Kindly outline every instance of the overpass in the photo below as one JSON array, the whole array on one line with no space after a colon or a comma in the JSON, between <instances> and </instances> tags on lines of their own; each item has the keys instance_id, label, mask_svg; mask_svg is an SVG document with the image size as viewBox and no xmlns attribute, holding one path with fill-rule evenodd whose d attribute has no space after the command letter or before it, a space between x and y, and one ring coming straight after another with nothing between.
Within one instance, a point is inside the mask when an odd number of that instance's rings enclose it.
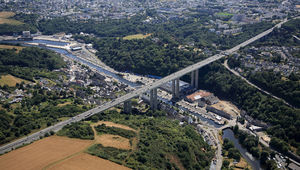
<instances>
[{"instance_id":1,"label":"overpass","mask_svg":"<svg viewBox=\"0 0 300 170\"><path fill-rule=\"evenodd\" d=\"M73 122L77 122L100 112L102 112L119 104L124 102L124 112L131 112L131 106L130 99L141 95L146 93L150 90L150 106L154 111L157 107L157 88L166 83L172 81L172 93L174 98L179 97L179 78L189 73L193 73L192 74L191 82L193 86L198 87L198 79L199 69L230 54L237 51L242 47L244 47L257 40L269 34L275 28L280 27L284 23L288 21L286 18L285 20L279 23L273 27L240 44L228 50L223 51L219 54L217 54L204 60L187 67L181 70L171 74L163 78L158 80L151 84L146 85L116 99L90 110L83 113L67 120L54 125L28 136L13 142L0 147L0 154L4 153L11 150L15 148L31 142L38 139L39 137L43 136L51 131L57 132L59 130L64 126Z\"/></svg>"}]
</instances>

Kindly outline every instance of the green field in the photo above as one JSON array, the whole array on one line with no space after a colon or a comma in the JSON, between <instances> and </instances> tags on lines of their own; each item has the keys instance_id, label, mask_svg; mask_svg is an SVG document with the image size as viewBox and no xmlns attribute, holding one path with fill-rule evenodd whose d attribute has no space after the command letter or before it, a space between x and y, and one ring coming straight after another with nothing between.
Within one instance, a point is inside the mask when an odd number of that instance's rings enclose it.
<instances>
[{"instance_id":1,"label":"green field","mask_svg":"<svg viewBox=\"0 0 300 170\"><path fill-rule=\"evenodd\" d=\"M152 35L150 34L145 34L147 35L139 34L135 34L133 35L129 35L122 38L125 40L139 39L143 39L148 37Z\"/></svg>"}]
</instances>

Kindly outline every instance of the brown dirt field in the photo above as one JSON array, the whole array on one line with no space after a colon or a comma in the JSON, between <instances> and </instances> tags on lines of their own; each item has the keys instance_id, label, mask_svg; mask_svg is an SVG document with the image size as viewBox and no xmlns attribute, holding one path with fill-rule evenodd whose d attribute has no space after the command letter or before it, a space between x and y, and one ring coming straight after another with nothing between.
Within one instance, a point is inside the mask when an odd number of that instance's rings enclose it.
<instances>
[{"instance_id":1,"label":"brown dirt field","mask_svg":"<svg viewBox=\"0 0 300 170\"><path fill-rule=\"evenodd\" d=\"M19 25L24 24L22 22L12 19L0 18L0 24L4 24L15 25Z\"/></svg>"},{"instance_id":2,"label":"brown dirt field","mask_svg":"<svg viewBox=\"0 0 300 170\"><path fill-rule=\"evenodd\" d=\"M240 110L235 106L229 102L225 101L221 101L218 103L211 106L215 107L217 109L224 111L233 116L237 116L235 115L240 114Z\"/></svg>"},{"instance_id":3,"label":"brown dirt field","mask_svg":"<svg viewBox=\"0 0 300 170\"><path fill-rule=\"evenodd\" d=\"M93 126L97 126L98 125L105 124L107 126L111 127L115 127L127 130L132 130L130 131L138 132L136 130L125 125L113 123L114 122L104 121L100 121L94 124L91 125Z\"/></svg>"},{"instance_id":4,"label":"brown dirt field","mask_svg":"<svg viewBox=\"0 0 300 170\"><path fill-rule=\"evenodd\" d=\"M34 143L18 149L10 152L1 156L0 157L0 169L7 170L19 170L21 166L23 170L29 170L42 169L48 165L55 162L65 158L81 151L91 145L95 141L89 140L85 140L73 139L65 137L51 136L35 142Z\"/></svg>"},{"instance_id":5,"label":"brown dirt field","mask_svg":"<svg viewBox=\"0 0 300 170\"><path fill-rule=\"evenodd\" d=\"M120 149L125 149L127 150L131 149L131 145L130 144L129 139L116 135L106 134L102 134L104 135L96 136L95 138L96 142L101 144L105 147L112 147Z\"/></svg>"},{"instance_id":6,"label":"brown dirt field","mask_svg":"<svg viewBox=\"0 0 300 170\"><path fill-rule=\"evenodd\" d=\"M2 11L4 12L0 12L0 18L9 18L14 16L15 14L16 13L12 12Z\"/></svg>"},{"instance_id":7,"label":"brown dirt field","mask_svg":"<svg viewBox=\"0 0 300 170\"><path fill-rule=\"evenodd\" d=\"M11 75L2 75L0 79L0 85L2 86L6 84L7 85L11 87L17 86L16 85L16 83L21 83L23 81L24 83L28 83L29 82L23 79L21 79Z\"/></svg>"},{"instance_id":8,"label":"brown dirt field","mask_svg":"<svg viewBox=\"0 0 300 170\"><path fill-rule=\"evenodd\" d=\"M0 49L16 49L17 51L17 53L24 48L26 47L19 46L7 45L0 45Z\"/></svg>"},{"instance_id":9,"label":"brown dirt field","mask_svg":"<svg viewBox=\"0 0 300 170\"><path fill-rule=\"evenodd\" d=\"M128 170L130 169L126 167L112 162L101 158L84 153L81 153L71 158L57 164L47 169L52 170Z\"/></svg>"}]
</instances>

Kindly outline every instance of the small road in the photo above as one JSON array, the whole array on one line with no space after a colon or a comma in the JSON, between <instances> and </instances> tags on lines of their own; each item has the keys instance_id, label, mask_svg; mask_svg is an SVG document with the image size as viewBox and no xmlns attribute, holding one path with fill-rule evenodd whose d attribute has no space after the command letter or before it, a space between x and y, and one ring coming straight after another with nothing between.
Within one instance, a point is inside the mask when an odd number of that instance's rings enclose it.
<instances>
[{"instance_id":1,"label":"small road","mask_svg":"<svg viewBox=\"0 0 300 170\"><path fill-rule=\"evenodd\" d=\"M299 41L300 41L300 38L295 35L292 36Z\"/></svg>"},{"instance_id":2,"label":"small road","mask_svg":"<svg viewBox=\"0 0 300 170\"><path fill-rule=\"evenodd\" d=\"M265 90L264 90L261 88L252 83L244 77L239 74L239 73L232 69L228 66L228 60L226 59L223 64L227 70L228 70L235 75L239 77L251 86L268 95L274 98L283 102L287 105L291 107L294 107L283 99L281 98L280 98Z\"/></svg>"}]
</instances>

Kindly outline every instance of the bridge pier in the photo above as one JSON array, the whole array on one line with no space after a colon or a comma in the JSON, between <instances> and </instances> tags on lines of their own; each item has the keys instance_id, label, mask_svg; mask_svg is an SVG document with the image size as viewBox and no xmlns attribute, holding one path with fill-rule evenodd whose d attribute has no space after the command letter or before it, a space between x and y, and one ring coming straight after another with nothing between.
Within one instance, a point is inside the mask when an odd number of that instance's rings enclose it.
<instances>
[{"instance_id":1,"label":"bridge pier","mask_svg":"<svg viewBox=\"0 0 300 170\"><path fill-rule=\"evenodd\" d=\"M157 88L153 88L155 89L150 90L150 106L153 111L157 109L158 102L157 101Z\"/></svg>"},{"instance_id":2,"label":"bridge pier","mask_svg":"<svg viewBox=\"0 0 300 170\"><path fill-rule=\"evenodd\" d=\"M179 83L180 79L178 77L175 82L176 86L175 84L175 97L178 98L179 98L179 93L180 89L179 91L180 86L179 88Z\"/></svg>"},{"instance_id":3,"label":"bridge pier","mask_svg":"<svg viewBox=\"0 0 300 170\"><path fill-rule=\"evenodd\" d=\"M191 86L193 86L194 88L195 80L195 71L192 71L191 74Z\"/></svg>"},{"instance_id":4,"label":"bridge pier","mask_svg":"<svg viewBox=\"0 0 300 170\"><path fill-rule=\"evenodd\" d=\"M197 90L198 88L199 84L198 80L199 82L199 70L198 69L196 70L191 72L191 86L196 88Z\"/></svg>"},{"instance_id":5,"label":"bridge pier","mask_svg":"<svg viewBox=\"0 0 300 170\"><path fill-rule=\"evenodd\" d=\"M175 97L175 81L177 80L172 80L172 96Z\"/></svg>"},{"instance_id":6,"label":"bridge pier","mask_svg":"<svg viewBox=\"0 0 300 170\"><path fill-rule=\"evenodd\" d=\"M130 112L131 114L132 109L131 100L130 99L124 102L124 112L129 114Z\"/></svg>"},{"instance_id":7,"label":"bridge pier","mask_svg":"<svg viewBox=\"0 0 300 170\"><path fill-rule=\"evenodd\" d=\"M199 87L198 88L199 84L199 70L198 68L195 72L195 88L198 89Z\"/></svg>"},{"instance_id":8,"label":"bridge pier","mask_svg":"<svg viewBox=\"0 0 300 170\"><path fill-rule=\"evenodd\" d=\"M179 91L180 91L179 87L179 83L180 79L178 78L174 80L172 80L172 97L175 98L179 98Z\"/></svg>"}]
</instances>

